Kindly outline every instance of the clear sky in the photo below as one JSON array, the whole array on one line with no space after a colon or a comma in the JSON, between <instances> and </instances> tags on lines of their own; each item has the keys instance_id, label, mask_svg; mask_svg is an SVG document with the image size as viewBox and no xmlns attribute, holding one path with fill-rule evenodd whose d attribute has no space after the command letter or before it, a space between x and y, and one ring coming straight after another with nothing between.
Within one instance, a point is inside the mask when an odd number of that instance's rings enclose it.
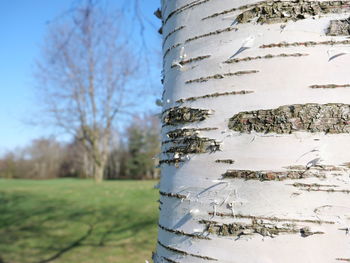
<instances>
[{"instance_id":1,"label":"clear sky","mask_svg":"<svg viewBox=\"0 0 350 263\"><path fill-rule=\"evenodd\" d=\"M33 67L35 60L40 54L40 47L46 32L48 23L57 19L64 14L78 2L77 0L0 0L0 117L0 154L19 146L24 146L33 139L43 136L47 136L56 131L51 128L35 127L27 124L30 118L34 118L33 114L37 108L37 101L34 95L35 80L33 77ZM141 0L142 4L141 10L145 16L145 21L146 28L144 37L149 44L151 49L160 52L160 38L155 31L160 26L160 22L154 17L153 13L159 6L159 0ZM102 0L107 4L116 7L124 7L125 4L132 1L118 0ZM140 40L138 33L137 27L134 31L136 41ZM159 62L156 68L156 66L151 69L153 73L159 71ZM152 101L147 104L148 108L154 102ZM161 74L155 73L153 79ZM159 83L159 79L154 82Z\"/></svg>"}]
</instances>

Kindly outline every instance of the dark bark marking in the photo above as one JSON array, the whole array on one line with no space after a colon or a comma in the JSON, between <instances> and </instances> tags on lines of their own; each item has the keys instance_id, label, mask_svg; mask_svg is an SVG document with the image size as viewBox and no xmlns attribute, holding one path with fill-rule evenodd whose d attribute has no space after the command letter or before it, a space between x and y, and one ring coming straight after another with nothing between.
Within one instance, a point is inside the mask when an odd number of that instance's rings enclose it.
<instances>
[{"instance_id":1,"label":"dark bark marking","mask_svg":"<svg viewBox=\"0 0 350 263\"><path fill-rule=\"evenodd\" d=\"M346 258L336 258L336 260L341 261L350 262L350 259Z\"/></svg>"},{"instance_id":2,"label":"dark bark marking","mask_svg":"<svg viewBox=\"0 0 350 263\"><path fill-rule=\"evenodd\" d=\"M258 220L265 220L275 222L283 222L302 223L307 223L320 224L318 225L325 224L335 224L334 222L330 221L317 220L309 219L298 219L270 217L258 216L247 215L237 214L233 215L232 213L215 213L216 216L225 217L234 217L240 219L249 219L257 221ZM210 212L209 215L213 215L215 214Z\"/></svg>"},{"instance_id":3,"label":"dark bark marking","mask_svg":"<svg viewBox=\"0 0 350 263\"><path fill-rule=\"evenodd\" d=\"M315 183L311 184L301 183L295 183L291 185L298 188L314 188L329 187L339 187L336 185L323 185Z\"/></svg>"},{"instance_id":4,"label":"dark bark marking","mask_svg":"<svg viewBox=\"0 0 350 263\"><path fill-rule=\"evenodd\" d=\"M197 83L201 83L206 82L213 79L222 79L226 77L238 76L251 74L255 74L259 72L258 70L248 70L246 71L240 71L232 73L228 73L212 75L212 76L203 77L196 79L186 81L185 84Z\"/></svg>"},{"instance_id":5,"label":"dark bark marking","mask_svg":"<svg viewBox=\"0 0 350 263\"><path fill-rule=\"evenodd\" d=\"M265 237L265 236L274 237L280 234L299 234L303 237L307 237L316 234L324 234L324 232L317 231L313 232L307 227L299 228L293 225L286 225L282 227L279 227L270 223L266 223L260 222L256 220L252 220L251 224L240 223L224 224L218 224L215 222L206 221L207 232L211 234L215 234L219 236L234 236L238 237L245 235L251 235L258 234Z\"/></svg>"},{"instance_id":6,"label":"dark bark marking","mask_svg":"<svg viewBox=\"0 0 350 263\"><path fill-rule=\"evenodd\" d=\"M186 256L190 256L203 259L208 260L218 261L219 260L210 257L204 256L188 253L188 252L177 249L163 244L158 240L158 244L164 248L175 253L180 254Z\"/></svg>"},{"instance_id":7,"label":"dark bark marking","mask_svg":"<svg viewBox=\"0 0 350 263\"><path fill-rule=\"evenodd\" d=\"M182 65L181 66L191 63L200 61L211 57L210 55L206 55L204 56L200 56L186 60L179 61L178 64ZM173 68L178 67L176 66L178 65L174 64L170 67Z\"/></svg>"},{"instance_id":8,"label":"dark bark marking","mask_svg":"<svg viewBox=\"0 0 350 263\"><path fill-rule=\"evenodd\" d=\"M187 136L191 136L201 131L209 131L218 130L218 128L185 128L183 129L178 129L171 131L167 133L167 136L172 139L176 139Z\"/></svg>"},{"instance_id":9,"label":"dark bark marking","mask_svg":"<svg viewBox=\"0 0 350 263\"><path fill-rule=\"evenodd\" d=\"M162 13L160 9L158 8L153 14L159 19L161 20L162 18Z\"/></svg>"},{"instance_id":10,"label":"dark bark marking","mask_svg":"<svg viewBox=\"0 0 350 263\"><path fill-rule=\"evenodd\" d=\"M300 189L299 190L311 192L318 192L337 193L341 193L350 194L350 190L344 189L333 189L339 187L338 185L323 185L315 183L314 184L296 183L295 183L291 185L293 186Z\"/></svg>"},{"instance_id":11,"label":"dark bark marking","mask_svg":"<svg viewBox=\"0 0 350 263\"><path fill-rule=\"evenodd\" d=\"M174 144L163 153L168 154L173 154L173 159L178 159L185 162L185 156L189 154L193 154L210 153L215 152L220 150L220 143L213 139L198 136L198 130L194 129L185 129L183 130L179 129L168 133L168 137L172 138L171 143Z\"/></svg>"},{"instance_id":12,"label":"dark bark marking","mask_svg":"<svg viewBox=\"0 0 350 263\"><path fill-rule=\"evenodd\" d=\"M280 58L295 57L299 57L308 56L309 54L296 53L288 54L285 53L276 55L269 54L264 56L248 57L242 58L230 59L224 62L230 64L234 63L245 62L249 61L267 59Z\"/></svg>"},{"instance_id":13,"label":"dark bark marking","mask_svg":"<svg viewBox=\"0 0 350 263\"><path fill-rule=\"evenodd\" d=\"M345 234L348 235L350 231L350 228L348 227L344 228L341 228L338 230L345 231Z\"/></svg>"},{"instance_id":14,"label":"dark bark marking","mask_svg":"<svg viewBox=\"0 0 350 263\"><path fill-rule=\"evenodd\" d=\"M165 44L169 37L175 33L185 28L185 26L181 26L177 28L176 28L167 34L168 35L164 37L163 42L163 48Z\"/></svg>"},{"instance_id":15,"label":"dark bark marking","mask_svg":"<svg viewBox=\"0 0 350 263\"><path fill-rule=\"evenodd\" d=\"M182 45L182 43L179 43L175 44L167 49L164 53L163 57L163 61L164 60L166 56L167 56L170 51Z\"/></svg>"},{"instance_id":16,"label":"dark bark marking","mask_svg":"<svg viewBox=\"0 0 350 263\"><path fill-rule=\"evenodd\" d=\"M324 164L320 165L314 166L312 168L313 170L324 171L330 171L328 172L335 171L341 171L345 169L343 168L338 166L332 165L323 165ZM310 168L307 167L302 165L292 165L294 166L283 167L289 170L299 170L304 171Z\"/></svg>"},{"instance_id":17,"label":"dark bark marking","mask_svg":"<svg viewBox=\"0 0 350 263\"><path fill-rule=\"evenodd\" d=\"M304 47L312 47L322 45L327 45L325 46L331 45L329 46L340 45L346 45L350 44L350 40L346 40L338 41L329 40L327 41L322 41L318 42L314 41L298 42L294 42L290 43L285 42L275 43L262 45L258 48L276 48L295 47L301 46Z\"/></svg>"},{"instance_id":18,"label":"dark bark marking","mask_svg":"<svg viewBox=\"0 0 350 263\"><path fill-rule=\"evenodd\" d=\"M210 238L208 237L206 237L202 235L186 233L183 231L175 230L167 228L159 224L158 225L160 229L161 227L161 229L174 234L181 236L185 236L198 239L210 240Z\"/></svg>"},{"instance_id":19,"label":"dark bark marking","mask_svg":"<svg viewBox=\"0 0 350 263\"><path fill-rule=\"evenodd\" d=\"M337 84L328 84L324 85L314 85L310 86L310 88L315 89L327 89L342 88L350 87L350 84L345 84L341 85Z\"/></svg>"},{"instance_id":20,"label":"dark bark marking","mask_svg":"<svg viewBox=\"0 0 350 263\"><path fill-rule=\"evenodd\" d=\"M159 165L165 164L172 165L176 165L174 166L178 167L180 163L184 162L184 161L178 158L173 158L175 159L167 159L161 160L159 161Z\"/></svg>"},{"instance_id":21,"label":"dark bark marking","mask_svg":"<svg viewBox=\"0 0 350 263\"><path fill-rule=\"evenodd\" d=\"M195 135L193 134L199 134L200 131L209 131L218 130L218 128L185 128L183 129L176 129L167 133L167 136L171 139L169 140L163 141L162 144L175 143L177 142L177 139L179 139L182 137Z\"/></svg>"},{"instance_id":22,"label":"dark bark marking","mask_svg":"<svg viewBox=\"0 0 350 263\"><path fill-rule=\"evenodd\" d=\"M169 14L165 19L163 23L164 24L168 23L167 22L172 16L177 15L181 13L186 10L194 7L205 3L211 1L209 0L205 0L199 1L201 0L196 0L181 7L175 10L170 13Z\"/></svg>"},{"instance_id":23,"label":"dark bark marking","mask_svg":"<svg viewBox=\"0 0 350 263\"><path fill-rule=\"evenodd\" d=\"M350 190L343 189L341 190L331 188L327 189L322 189L319 187L307 187L305 188L301 188L300 190L311 192L319 192L336 193L341 193L350 194Z\"/></svg>"},{"instance_id":24,"label":"dark bark marking","mask_svg":"<svg viewBox=\"0 0 350 263\"><path fill-rule=\"evenodd\" d=\"M294 1L266 1L262 3L259 3L250 9L240 14L237 18L237 23L247 23L251 22L256 19L258 23L262 24L285 23L291 21L297 22L295 21L301 20L323 14L338 13L343 13L350 10L349 5L350 1L311 1L298 0Z\"/></svg>"},{"instance_id":25,"label":"dark bark marking","mask_svg":"<svg viewBox=\"0 0 350 263\"><path fill-rule=\"evenodd\" d=\"M195 136L190 136L192 137L185 137L185 138L174 141L172 142L178 146L169 147L171 148L167 149L164 153L172 153L177 154L181 156L188 154L195 154L211 152L210 153L220 150L220 143L212 139Z\"/></svg>"},{"instance_id":26,"label":"dark bark marking","mask_svg":"<svg viewBox=\"0 0 350 263\"><path fill-rule=\"evenodd\" d=\"M308 178L325 178L325 174L324 173L320 173L309 171L310 170L304 171L262 171L242 170L227 170L227 172L222 175L224 179L225 178L242 179L248 180L271 181L280 181L292 179L293 180Z\"/></svg>"},{"instance_id":27,"label":"dark bark marking","mask_svg":"<svg viewBox=\"0 0 350 263\"><path fill-rule=\"evenodd\" d=\"M181 199L185 199L188 198L184 195L183 195L176 193L168 193L160 191L160 193L159 191L160 195L169 197L174 198Z\"/></svg>"},{"instance_id":28,"label":"dark bark marking","mask_svg":"<svg viewBox=\"0 0 350 263\"><path fill-rule=\"evenodd\" d=\"M258 4L264 3L262 0L261 2L247 5L244 5L236 8L232 8L227 10L225 10L221 12L215 13L209 16L202 18L202 20L206 20L212 18L222 15L223 15L237 11L247 9L253 7L254 7Z\"/></svg>"},{"instance_id":29,"label":"dark bark marking","mask_svg":"<svg viewBox=\"0 0 350 263\"><path fill-rule=\"evenodd\" d=\"M218 35L225 32L237 31L238 29L233 27L229 27L224 29L219 29L215 31L211 32L201 35L190 38L185 41L185 43L189 43L189 42L203 38L210 37L208 36Z\"/></svg>"},{"instance_id":30,"label":"dark bark marking","mask_svg":"<svg viewBox=\"0 0 350 263\"><path fill-rule=\"evenodd\" d=\"M214 162L218 163L233 164L235 163L235 161L231 159L226 159L222 160L217 160Z\"/></svg>"},{"instance_id":31,"label":"dark bark marking","mask_svg":"<svg viewBox=\"0 0 350 263\"><path fill-rule=\"evenodd\" d=\"M194 97L190 97L185 99L181 99L176 101L178 103L182 103L190 101L195 101L199 99L214 98L222 96L235 95L242 95L254 93L254 91L249 91L244 90L240 91L235 91L219 93L208 94L206 95Z\"/></svg>"},{"instance_id":32,"label":"dark bark marking","mask_svg":"<svg viewBox=\"0 0 350 263\"><path fill-rule=\"evenodd\" d=\"M242 112L235 115L229 120L229 128L235 131L246 133L250 133L253 131L265 133L289 134L295 131L303 131L312 133L319 132L332 133L330 134L350 133L350 105L348 104L333 103L327 104L299 104L282 106L275 109L250 111L246 112Z\"/></svg>"},{"instance_id":33,"label":"dark bark marking","mask_svg":"<svg viewBox=\"0 0 350 263\"><path fill-rule=\"evenodd\" d=\"M350 18L342 20L332 20L331 19L330 24L327 30L326 35L331 36L349 36L350 34Z\"/></svg>"},{"instance_id":34,"label":"dark bark marking","mask_svg":"<svg viewBox=\"0 0 350 263\"><path fill-rule=\"evenodd\" d=\"M185 107L173 107L163 112L163 124L165 125L169 125L174 126L183 124L196 122L203 121L208 118L210 114L210 110L202 109L197 109Z\"/></svg>"}]
</instances>

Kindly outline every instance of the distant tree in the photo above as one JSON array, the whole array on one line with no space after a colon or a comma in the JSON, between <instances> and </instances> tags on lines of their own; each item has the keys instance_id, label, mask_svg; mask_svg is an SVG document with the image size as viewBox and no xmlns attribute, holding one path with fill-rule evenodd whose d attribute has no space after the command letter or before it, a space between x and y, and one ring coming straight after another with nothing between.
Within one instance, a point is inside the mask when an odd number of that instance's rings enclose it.
<instances>
[{"instance_id":1,"label":"distant tree","mask_svg":"<svg viewBox=\"0 0 350 263\"><path fill-rule=\"evenodd\" d=\"M92 174L97 182L103 181L103 176L109 153L109 144L112 130L116 122L129 108L133 103L137 91L133 81L137 74L138 65L123 30L123 16L121 12L111 13L101 9L90 0L75 10L69 18L60 21L50 26L43 48L42 56L37 63L36 72L36 77L40 85L39 92L49 123L61 128L81 141L92 167Z\"/></svg>"},{"instance_id":2,"label":"distant tree","mask_svg":"<svg viewBox=\"0 0 350 263\"><path fill-rule=\"evenodd\" d=\"M71 142L65 145L65 150L64 157L61 163L60 173L60 177L72 177L85 178L89 177L92 173L92 167L90 159L89 161L89 156L85 150L85 148L82 142L75 137Z\"/></svg>"},{"instance_id":3,"label":"distant tree","mask_svg":"<svg viewBox=\"0 0 350 263\"><path fill-rule=\"evenodd\" d=\"M9 152L5 154L0 161L0 178L8 178L6 179L15 178L16 176L16 159L15 155L11 152Z\"/></svg>"},{"instance_id":4,"label":"distant tree","mask_svg":"<svg viewBox=\"0 0 350 263\"><path fill-rule=\"evenodd\" d=\"M155 178L159 176L159 171L155 168L156 164L155 157L160 151L160 146L159 121L154 117L145 115L140 117L141 116L134 117L132 123L127 130L128 134L128 145L129 159L127 163L128 172L130 177L136 179L146 179Z\"/></svg>"},{"instance_id":5,"label":"distant tree","mask_svg":"<svg viewBox=\"0 0 350 263\"><path fill-rule=\"evenodd\" d=\"M27 147L17 148L14 150L6 153L0 160L0 177L5 178L14 178L41 179L56 178L62 176L62 162L64 159L66 152L65 146L52 138L42 138L33 140Z\"/></svg>"},{"instance_id":6,"label":"distant tree","mask_svg":"<svg viewBox=\"0 0 350 263\"><path fill-rule=\"evenodd\" d=\"M28 164L29 168L26 172L29 178L42 179L52 178L56 178L60 176L60 171L62 160L63 160L64 150L63 146L58 142L52 138L43 138L39 139L33 140L31 144L24 149L25 156L25 160Z\"/></svg>"},{"instance_id":7,"label":"distant tree","mask_svg":"<svg viewBox=\"0 0 350 263\"><path fill-rule=\"evenodd\" d=\"M117 146L112 149L109 155L107 164L105 172L105 178L110 179L127 179L128 177L128 171L127 164L130 156L128 151L126 142L122 141L117 145Z\"/></svg>"}]
</instances>

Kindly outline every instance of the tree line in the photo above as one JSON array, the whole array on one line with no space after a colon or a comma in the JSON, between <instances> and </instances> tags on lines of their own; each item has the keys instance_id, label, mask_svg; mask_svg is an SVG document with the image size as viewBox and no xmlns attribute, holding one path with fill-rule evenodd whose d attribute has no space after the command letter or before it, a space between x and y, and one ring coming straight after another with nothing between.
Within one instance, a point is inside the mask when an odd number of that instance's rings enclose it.
<instances>
[{"instance_id":1,"label":"tree line","mask_svg":"<svg viewBox=\"0 0 350 263\"><path fill-rule=\"evenodd\" d=\"M76 178L94 178L94 169L91 157L84 146L82 140L77 136L68 142L61 142L53 137L35 139L27 146L6 152L0 159L0 178L8 178L45 179L71 177ZM160 150L159 120L156 116L149 114L145 114L140 116L134 116L127 126L120 132L114 131L108 146L108 155L103 175L104 179L153 179L159 177L158 160L157 155Z\"/></svg>"}]
</instances>

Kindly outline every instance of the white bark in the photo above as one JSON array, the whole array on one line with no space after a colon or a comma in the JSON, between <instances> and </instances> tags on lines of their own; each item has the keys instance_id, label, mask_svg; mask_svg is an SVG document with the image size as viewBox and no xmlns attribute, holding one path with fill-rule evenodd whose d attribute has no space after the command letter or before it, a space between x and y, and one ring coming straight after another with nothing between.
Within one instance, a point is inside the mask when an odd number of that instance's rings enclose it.
<instances>
[{"instance_id":1,"label":"white bark","mask_svg":"<svg viewBox=\"0 0 350 263\"><path fill-rule=\"evenodd\" d=\"M154 262L221 262L268 263L272 262L295 263L317 262L322 263L350 261L350 187L349 168L344 164L350 161L349 114L345 109L343 120L343 129L327 133L323 126L330 120L319 114L311 120L317 130L302 129L291 119L292 124L297 126L290 133L276 132L261 133L254 131L244 132L229 128L229 119L241 112L275 109L281 106L313 103L319 106L341 104L346 108L350 101L349 75L350 57L345 55L350 49L347 36L327 36L326 32L331 20L346 19L349 15L349 2L343 0L344 7L339 10L284 23L261 23L254 21L247 23L234 23L235 19L249 8L238 8L244 5L260 3L256 0L162 0L162 7L164 46L164 114L162 168L158 246L154 258ZM185 154L167 134L171 131L185 128L201 129L191 136L197 140L207 138L203 152ZM168 121L174 116L170 113L175 107L208 110L204 120L182 123ZM228 171L235 173L247 170L257 175L266 174L262 181L249 178L224 177ZM234 8L238 9L206 19L202 18ZM181 145L190 146L182 140L191 137L187 134L179 139ZM289 178L288 172L299 173L300 178ZM264 46L286 42L295 45ZM199 78L207 78L206 82L199 82ZM232 226L241 227L235 232ZM326 86L330 84L341 86ZM219 93L214 96L204 96Z\"/></svg>"}]
</instances>

